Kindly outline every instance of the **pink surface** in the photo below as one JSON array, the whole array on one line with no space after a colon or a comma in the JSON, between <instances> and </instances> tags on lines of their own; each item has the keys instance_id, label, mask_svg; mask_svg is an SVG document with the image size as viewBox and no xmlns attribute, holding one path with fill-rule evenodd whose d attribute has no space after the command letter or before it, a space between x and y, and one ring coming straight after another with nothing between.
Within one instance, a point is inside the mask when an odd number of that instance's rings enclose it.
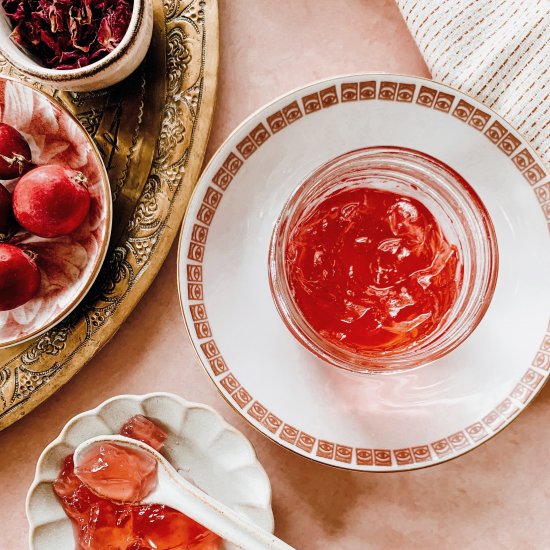
<instances>
[{"instance_id":1,"label":"pink surface","mask_svg":"<svg viewBox=\"0 0 550 550\"><path fill-rule=\"evenodd\" d=\"M277 534L298 549L434 548L544 548L550 538L547 514L550 498L550 481L545 459L548 451L546 417L550 412L550 387L546 388L527 411L504 432L474 452L442 465L412 473L365 474L342 471L313 463L275 445L247 425L218 394L196 358L185 332L177 297L176 274L176 251L174 247L154 285L117 336L77 377L32 414L0 434L0 518L0 550L26 549L27 529L23 500L33 477L35 463L44 446L52 440L70 417L116 394L170 390L186 398L211 404L251 439L272 481ZM220 0L222 52L218 108L213 130L209 156L243 117L279 94L315 79L348 72L382 71L429 75L392 0L348 0L339 3L326 0Z\"/></svg>"}]
</instances>

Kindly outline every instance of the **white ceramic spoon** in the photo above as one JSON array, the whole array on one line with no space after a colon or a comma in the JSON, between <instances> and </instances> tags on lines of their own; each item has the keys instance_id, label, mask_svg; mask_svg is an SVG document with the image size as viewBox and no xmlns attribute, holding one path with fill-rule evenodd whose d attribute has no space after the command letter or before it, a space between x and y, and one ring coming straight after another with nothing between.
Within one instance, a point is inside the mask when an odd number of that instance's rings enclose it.
<instances>
[{"instance_id":1,"label":"white ceramic spoon","mask_svg":"<svg viewBox=\"0 0 550 550\"><path fill-rule=\"evenodd\" d=\"M291 546L241 516L225 505L215 500L181 476L177 472L166 459L151 447L145 443L119 435L106 435L89 439L79 445L74 452L74 463L76 468L81 464L82 454L89 446L99 443L107 442L125 446L140 450L156 459L158 463L158 482L156 488L139 504L164 504L184 514L218 535L223 539L245 550L294 550Z\"/></svg>"}]
</instances>

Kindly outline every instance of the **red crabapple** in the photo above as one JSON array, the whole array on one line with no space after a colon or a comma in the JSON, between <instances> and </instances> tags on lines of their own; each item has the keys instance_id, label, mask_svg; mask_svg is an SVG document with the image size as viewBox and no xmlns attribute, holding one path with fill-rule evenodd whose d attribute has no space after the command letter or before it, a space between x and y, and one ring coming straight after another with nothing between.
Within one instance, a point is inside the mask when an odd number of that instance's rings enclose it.
<instances>
[{"instance_id":1,"label":"red crabapple","mask_svg":"<svg viewBox=\"0 0 550 550\"><path fill-rule=\"evenodd\" d=\"M11 194L9 192L1 183L0 185L0 242L8 238L12 230L14 223Z\"/></svg>"},{"instance_id":2,"label":"red crabapple","mask_svg":"<svg viewBox=\"0 0 550 550\"><path fill-rule=\"evenodd\" d=\"M19 307L34 297L40 288L41 274L33 258L18 247L4 243L0 245L0 311L6 311Z\"/></svg>"},{"instance_id":3,"label":"red crabapple","mask_svg":"<svg viewBox=\"0 0 550 550\"><path fill-rule=\"evenodd\" d=\"M28 143L18 130L8 124L0 123L0 179L13 179L19 177L27 170L31 163L31 151Z\"/></svg>"},{"instance_id":4,"label":"red crabapple","mask_svg":"<svg viewBox=\"0 0 550 550\"><path fill-rule=\"evenodd\" d=\"M59 165L45 165L33 169L26 174L18 181L13 196L13 208L15 216L20 225L32 234L42 237L56 237L67 235L75 230L83 223L87 216L90 208L90 195L87 188L87 179L81 172Z\"/></svg>"}]
</instances>

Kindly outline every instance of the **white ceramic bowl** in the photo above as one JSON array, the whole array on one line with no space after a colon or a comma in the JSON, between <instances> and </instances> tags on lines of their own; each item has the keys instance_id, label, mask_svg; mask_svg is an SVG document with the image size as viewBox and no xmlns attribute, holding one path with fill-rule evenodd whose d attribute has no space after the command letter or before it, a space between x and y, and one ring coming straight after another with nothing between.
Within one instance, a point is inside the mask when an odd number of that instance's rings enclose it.
<instances>
[{"instance_id":1,"label":"white ceramic bowl","mask_svg":"<svg viewBox=\"0 0 550 550\"><path fill-rule=\"evenodd\" d=\"M78 415L68 422L60 434L43 452L38 461L35 478L28 492L26 507L30 528L30 550L54 550L74 548L74 537L72 527L53 491L52 484L61 469L64 458L73 451L78 444L92 437L117 433L126 420L136 414L142 414L159 424L169 433L162 453L181 474L190 479L204 491L265 529L273 532L274 526L271 504L271 489L269 479L257 459L252 445L242 434L228 424L216 411L204 405L189 402L175 395L166 393L154 393L141 396L124 395L111 398L96 408ZM233 545L225 543L225 550L234 549Z\"/></svg>"},{"instance_id":2,"label":"white ceramic bowl","mask_svg":"<svg viewBox=\"0 0 550 550\"><path fill-rule=\"evenodd\" d=\"M120 44L110 54L86 67L69 70L58 70L47 68L38 63L9 37L13 29L3 9L0 5L0 51L8 61L25 74L40 82L61 90L82 91L93 91L111 86L119 82L131 74L143 60L151 42L153 26L153 9L152 0L134 0L133 11L128 29Z\"/></svg>"},{"instance_id":3,"label":"white ceramic bowl","mask_svg":"<svg viewBox=\"0 0 550 550\"><path fill-rule=\"evenodd\" d=\"M87 177L91 203L87 219L70 235L48 239L37 237L20 227L9 239L9 243L20 246L36 255L36 261L41 273L41 287L37 294L26 303L14 309L0 312L0 348L16 345L37 337L56 325L74 310L87 294L96 280L108 251L112 221L112 202L109 178L100 154L94 142L75 117L61 104L48 95L25 83L7 78L0 78L0 122L14 126L27 140L31 149L33 162L39 166L54 164L66 166L83 173ZM12 194L17 184L18 179L1 182Z\"/></svg>"}]
</instances>

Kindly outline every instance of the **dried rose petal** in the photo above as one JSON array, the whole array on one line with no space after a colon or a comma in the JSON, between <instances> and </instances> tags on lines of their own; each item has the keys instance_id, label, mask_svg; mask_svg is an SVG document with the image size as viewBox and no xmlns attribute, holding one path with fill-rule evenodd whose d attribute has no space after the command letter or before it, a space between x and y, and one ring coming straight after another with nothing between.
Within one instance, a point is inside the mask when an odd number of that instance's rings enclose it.
<instances>
[{"instance_id":1,"label":"dried rose petal","mask_svg":"<svg viewBox=\"0 0 550 550\"><path fill-rule=\"evenodd\" d=\"M128 28L133 10L133 0L2 0L2 5L13 26L11 37L14 41L26 49L47 67L62 70L84 67L106 56L120 44Z\"/></svg>"}]
</instances>

